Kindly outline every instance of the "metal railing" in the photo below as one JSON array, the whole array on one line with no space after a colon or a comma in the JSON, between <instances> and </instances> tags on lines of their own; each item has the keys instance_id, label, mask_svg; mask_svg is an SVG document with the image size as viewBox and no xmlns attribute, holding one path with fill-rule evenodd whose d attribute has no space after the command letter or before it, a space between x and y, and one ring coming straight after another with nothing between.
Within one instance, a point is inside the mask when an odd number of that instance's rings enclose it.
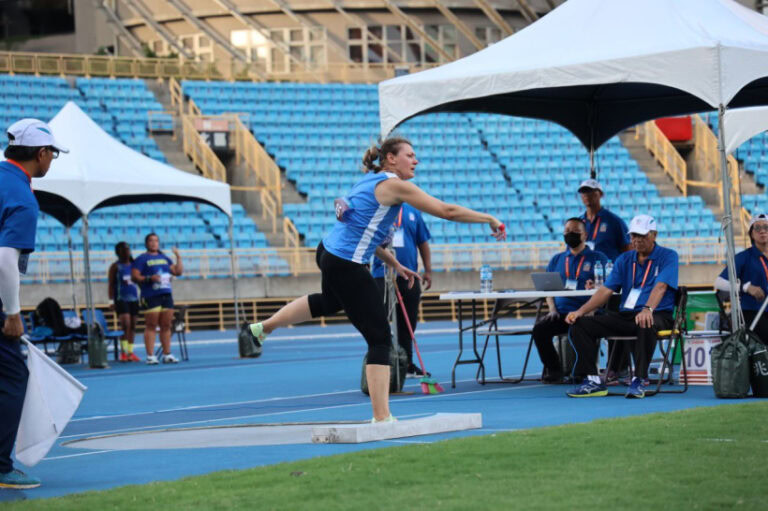
<instances>
[{"instance_id":1,"label":"metal railing","mask_svg":"<svg viewBox=\"0 0 768 511\"><path fill-rule=\"evenodd\" d=\"M718 191L721 209L723 206L721 168L721 160L717 138L708 124L698 115L693 115L694 154L697 164L702 166L704 173L712 180L705 182L690 182L694 186L716 188ZM741 208L739 170L738 162L732 155L728 155L727 161L729 174L731 181L731 204L734 210Z\"/></svg>"},{"instance_id":2,"label":"metal railing","mask_svg":"<svg viewBox=\"0 0 768 511\"><path fill-rule=\"evenodd\" d=\"M393 64L341 62L333 62L306 69L287 68L283 71L268 71L253 63L232 62L227 66L218 67L214 62L191 61L182 57L175 59L98 56L79 54L62 54L2 51L0 55L0 73L17 73L41 75L119 77L200 80L286 81L310 83L340 82L345 83L375 83L394 77L397 71L412 73L435 67L440 64L397 63Z\"/></svg>"},{"instance_id":3,"label":"metal railing","mask_svg":"<svg viewBox=\"0 0 768 511\"><path fill-rule=\"evenodd\" d=\"M205 141L194 125L193 116L182 116L181 120L183 139L183 149L185 154L192 160L194 164L201 172L204 177L218 181L226 182L226 169L224 165Z\"/></svg>"},{"instance_id":4,"label":"metal railing","mask_svg":"<svg viewBox=\"0 0 768 511\"><path fill-rule=\"evenodd\" d=\"M219 117L232 119L232 131L235 144L235 155L237 163L243 161L263 185L265 192L271 195L271 199L275 206L272 210L274 212L272 221L276 222L274 215L282 213L282 185L280 168L253 135L250 130L243 122L239 115L225 115Z\"/></svg>"},{"instance_id":5,"label":"metal railing","mask_svg":"<svg viewBox=\"0 0 768 511\"><path fill-rule=\"evenodd\" d=\"M270 220L272 227L272 233L277 233L277 228L278 206L270 193L266 190L261 190L260 197L262 212L262 218Z\"/></svg>"},{"instance_id":6,"label":"metal railing","mask_svg":"<svg viewBox=\"0 0 768 511\"><path fill-rule=\"evenodd\" d=\"M561 242L523 242L468 244L431 244L433 271L456 271L479 270L480 266L487 264L499 270L533 270L545 268L552 256L565 248ZM286 246L273 248L236 248L235 267L238 275L245 277L268 275L297 275L319 273L315 261L315 247L301 247L299 233L289 219L285 218L283 225ZM227 249L191 249L181 251L185 267L184 278L198 279L227 278L231 276L230 257ZM717 238L668 238L660 236L660 244L678 251L680 265L703 264L724 264L725 259L724 246ZM27 274L21 277L23 283L70 282L69 256L68 252L39 252L32 257ZM106 279L106 270L114 260L114 253L110 251L90 251L90 259L94 277ZM74 253L75 280L84 279L82 253Z\"/></svg>"},{"instance_id":7,"label":"metal railing","mask_svg":"<svg viewBox=\"0 0 768 511\"><path fill-rule=\"evenodd\" d=\"M673 181L675 185L685 197L687 194L687 167L685 161L678 152L666 136L658 127L654 121L649 121L638 125L635 136L636 140L642 137L644 145L657 160L665 172Z\"/></svg>"}]
</instances>

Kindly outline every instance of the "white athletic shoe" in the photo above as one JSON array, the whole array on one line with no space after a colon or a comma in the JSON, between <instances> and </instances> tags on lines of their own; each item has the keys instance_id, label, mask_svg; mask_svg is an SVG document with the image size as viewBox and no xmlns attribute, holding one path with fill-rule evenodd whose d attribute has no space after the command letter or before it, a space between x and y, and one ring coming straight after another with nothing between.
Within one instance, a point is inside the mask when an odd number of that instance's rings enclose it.
<instances>
[{"instance_id":1,"label":"white athletic shoe","mask_svg":"<svg viewBox=\"0 0 768 511\"><path fill-rule=\"evenodd\" d=\"M157 357L153 355L148 355L146 358L146 364L149 365L156 365L159 363Z\"/></svg>"},{"instance_id":2,"label":"white athletic shoe","mask_svg":"<svg viewBox=\"0 0 768 511\"><path fill-rule=\"evenodd\" d=\"M169 363L178 363L178 359L175 358L173 354L164 354L162 357L162 361L164 364Z\"/></svg>"},{"instance_id":3,"label":"white athletic shoe","mask_svg":"<svg viewBox=\"0 0 768 511\"><path fill-rule=\"evenodd\" d=\"M391 413L387 418L379 420L376 420L375 417L371 419L371 423L373 424L392 423L397 421L397 420Z\"/></svg>"}]
</instances>

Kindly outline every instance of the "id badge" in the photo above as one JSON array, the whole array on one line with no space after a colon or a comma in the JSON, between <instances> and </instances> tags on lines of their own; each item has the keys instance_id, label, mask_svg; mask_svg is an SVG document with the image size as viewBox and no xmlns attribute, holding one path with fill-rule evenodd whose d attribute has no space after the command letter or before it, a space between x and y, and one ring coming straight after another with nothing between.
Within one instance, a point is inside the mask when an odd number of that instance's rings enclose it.
<instances>
[{"instance_id":1,"label":"id badge","mask_svg":"<svg viewBox=\"0 0 768 511\"><path fill-rule=\"evenodd\" d=\"M595 250L595 243L592 241L587 241L586 244L591 250Z\"/></svg>"},{"instance_id":2,"label":"id badge","mask_svg":"<svg viewBox=\"0 0 768 511\"><path fill-rule=\"evenodd\" d=\"M162 289L166 289L171 287L171 274L169 273L164 272L160 274L161 276L161 280L160 284Z\"/></svg>"},{"instance_id":3,"label":"id badge","mask_svg":"<svg viewBox=\"0 0 768 511\"><path fill-rule=\"evenodd\" d=\"M18 264L18 269L20 274L26 274L27 271L29 258L30 254L28 253L24 253L19 255Z\"/></svg>"},{"instance_id":4,"label":"id badge","mask_svg":"<svg viewBox=\"0 0 768 511\"><path fill-rule=\"evenodd\" d=\"M641 289L633 288L630 292L623 306L624 309L634 310L637 303L637 301L641 294Z\"/></svg>"},{"instance_id":5,"label":"id badge","mask_svg":"<svg viewBox=\"0 0 768 511\"><path fill-rule=\"evenodd\" d=\"M577 280L571 279L567 279L565 285L565 289L568 290L577 290Z\"/></svg>"},{"instance_id":6,"label":"id badge","mask_svg":"<svg viewBox=\"0 0 768 511\"><path fill-rule=\"evenodd\" d=\"M404 233L402 228L398 228L394 233L393 240L393 246L396 248L401 248L405 246L404 243Z\"/></svg>"}]
</instances>

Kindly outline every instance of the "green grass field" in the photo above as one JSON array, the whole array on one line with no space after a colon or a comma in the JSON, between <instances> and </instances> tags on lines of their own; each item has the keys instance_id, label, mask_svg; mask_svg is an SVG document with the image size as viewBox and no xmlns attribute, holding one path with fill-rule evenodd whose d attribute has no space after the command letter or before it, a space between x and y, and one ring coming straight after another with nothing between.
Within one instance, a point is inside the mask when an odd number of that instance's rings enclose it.
<instances>
[{"instance_id":1,"label":"green grass field","mask_svg":"<svg viewBox=\"0 0 768 511\"><path fill-rule=\"evenodd\" d=\"M230 471L143 486L134 486L45 500L33 500L3 504L3 510L52 509L58 510L189 509L221 510L238 509L402 510L421 509L583 509L593 505L608 510L641 509L768 509L768 485L765 468L768 457L768 401L696 409L458 439L432 444L386 448L240 471Z\"/></svg>"}]
</instances>

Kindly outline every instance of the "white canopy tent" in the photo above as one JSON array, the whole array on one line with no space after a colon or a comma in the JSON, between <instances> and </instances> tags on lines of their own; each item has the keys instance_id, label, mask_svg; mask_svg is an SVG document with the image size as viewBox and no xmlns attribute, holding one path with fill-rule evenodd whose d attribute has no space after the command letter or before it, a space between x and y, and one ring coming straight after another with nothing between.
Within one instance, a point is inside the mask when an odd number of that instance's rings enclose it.
<instances>
[{"instance_id":1,"label":"white canopy tent","mask_svg":"<svg viewBox=\"0 0 768 511\"><path fill-rule=\"evenodd\" d=\"M67 154L62 153L52 164L46 177L35 181L34 188L41 210L55 217L69 229L78 219L82 217L85 263L87 308L93 310L88 241L88 214L99 208L116 205L154 201L171 201L188 200L207 203L216 207L229 216L229 233L236 320L239 324L239 316L232 223L231 198L229 185L190 174L154 160L122 144L107 133L73 102L68 102L49 123L57 139L71 151Z\"/></svg>"},{"instance_id":2,"label":"white canopy tent","mask_svg":"<svg viewBox=\"0 0 768 511\"><path fill-rule=\"evenodd\" d=\"M736 283L733 257L734 247L730 199L722 121L727 106L731 108L768 104L768 18L731 0L570 0L527 28L490 47L462 59L434 69L385 81L379 85L381 132L385 136L400 123L418 114L432 112L490 112L552 120L573 132L589 150L591 159L600 145L626 127L654 118L718 109L720 113L721 160L725 206L726 259L731 283ZM735 328L743 325L736 288L731 287L732 319Z\"/></svg>"},{"instance_id":3,"label":"white canopy tent","mask_svg":"<svg viewBox=\"0 0 768 511\"><path fill-rule=\"evenodd\" d=\"M758 134L768 130L768 107L755 107L751 108L747 108L727 110L724 116L723 122L725 129L725 143L726 153L731 154L742 144L751 138Z\"/></svg>"}]
</instances>

